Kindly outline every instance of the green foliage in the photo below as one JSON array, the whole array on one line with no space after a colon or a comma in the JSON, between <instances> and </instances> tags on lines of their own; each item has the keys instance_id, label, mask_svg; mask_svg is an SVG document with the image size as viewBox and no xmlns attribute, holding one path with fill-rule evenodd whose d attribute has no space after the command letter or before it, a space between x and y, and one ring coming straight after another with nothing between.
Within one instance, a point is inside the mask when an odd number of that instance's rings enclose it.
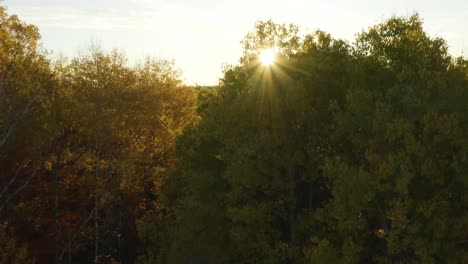
<instances>
[{"instance_id":1,"label":"green foliage","mask_svg":"<svg viewBox=\"0 0 468 264\"><path fill-rule=\"evenodd\" d=\"M81 57L50 62L39 44L40 36L37 27L23 23L15 16L7 16L5 7L0 7L0 224L0 263L53 262L54 249L62 261L67 257L80 264L94 259L94 242L98 244L97 260L108 263L417 263L466 263L468 234L468 159L468 60L449 56L445 40L427 35L419 16L393 17L360 33L352 45L320 30L301 37L298 26L258 21L242 42L243 53L238 65L226 67L218 87L184 87L172 62L149 59L134 67L128 66L125 55L116 51L109 53L93 48ZM264 49L272 49L277 53L273 65L263 65L258 58Z\"/></svg>"},{"instance_id":2,"label":"green foliage","mask_svg":"<svg viewBox=\"0 0 468 264\"><path fill-rule=\"evenodd\" d=\"M467 256L463 249L466 223L466 183L467 125L466 121L468 85L466 71L466 60L450 58L444 40L431 38L424 32L420 18L416 15L407 18L394 17L359 34L354 46L333 38L321 30L301 38L295 26L277 25L270 21L258 22L243 42L245 51L240 65L226 69L221 85L207 103L205 96L199 111L203 117L198 124L184 133L178 144L180 163L169 179L165 195L174 215L171 246L177 248L178 258L169 258L168 262L192 261L242 263L463 263ZM262 48L276 47L279 53L273 66L261 66L257 57Z\"/></svg>"}]
</instances>

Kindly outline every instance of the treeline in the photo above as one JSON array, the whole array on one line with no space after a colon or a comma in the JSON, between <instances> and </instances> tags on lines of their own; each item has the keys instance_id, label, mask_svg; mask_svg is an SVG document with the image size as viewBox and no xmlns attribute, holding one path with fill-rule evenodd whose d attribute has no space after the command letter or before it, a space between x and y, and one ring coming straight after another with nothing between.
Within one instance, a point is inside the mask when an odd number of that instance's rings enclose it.
<instances>
[{"instance_id":1,"label":"treeline","mask_svg":"<svg viewBox=\"0 0 468 264\"><path fill-rule=\"evenodd\" d=\"M244 52L237 65L227 67L218 87L201 88L185 87L171 62L150 59L134 67L128 66L124 55L118 52L106 53L95 48L78 58L52 60L39 44L40 36L36 27L22 22L0 6L0 263L383 263L466 263L468 257L468 59L449 56L445 40L426 35L419 16L393 17L358 34L353 43L342 41L320 30L302 37L297 26L258 22L242 43ZM270 47L277 51L276 60L271 66L259 63L259 52Z\"/></svg>"},{"instance_id":2,"label":"treeline","mask_svg":"<svg viewBox=\"0 0 468 264\"><path fill-rule=\"evenodd\" d=\"M149 59L136 67L128 67L124 55L114 52L107 54L97 49L93 49L83 56L72 59L49 60L46 52L38 45L39 37L38 28L21 22L16 16L8 16L3 7L0 11L0 130L0 263L74 263L110 263L114 262L133 263L138 252L138 228L144 216L150 213L165 215L165 210L161 204L160 191L167 177L167 170L174 166L176 158L174 154L175 140L185 126L197 121L195 89L181 86L178 74L170 62Z\"/></svg>"}]
</instances>

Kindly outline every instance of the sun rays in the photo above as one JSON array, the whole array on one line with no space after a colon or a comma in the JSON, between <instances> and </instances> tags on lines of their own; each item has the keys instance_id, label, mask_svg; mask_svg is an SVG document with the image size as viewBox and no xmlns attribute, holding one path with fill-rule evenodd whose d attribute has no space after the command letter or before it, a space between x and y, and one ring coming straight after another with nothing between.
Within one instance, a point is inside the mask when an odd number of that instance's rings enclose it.
<instances>
[{"instance_id":1,"label":"sun rays","mask_svg":"<svg viewBox=\"0 0 468 264\"><path fill-rule=\"evenodd\" d=\"M276 46L258 51L256 59L254 63L249 67L255 68L249 79L255 87L262 86L273 86L273 79L279 82L278 84L284 85L292 80L285 70L290 68L287 61L279 50Z\"/></svg>"}]
</instances>

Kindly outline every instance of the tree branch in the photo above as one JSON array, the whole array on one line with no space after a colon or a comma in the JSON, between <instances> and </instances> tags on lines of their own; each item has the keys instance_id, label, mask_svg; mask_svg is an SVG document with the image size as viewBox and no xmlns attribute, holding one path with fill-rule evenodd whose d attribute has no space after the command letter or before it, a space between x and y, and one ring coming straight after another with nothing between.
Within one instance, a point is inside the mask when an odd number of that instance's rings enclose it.
<instances>
[{"instance_id":1,"label":"tree branch","mask_svg":"<svg viewBox=\"0 0 468 264\"><path fill-rule=\"evenodd\" d=\"M0 194L0 198L2 198L2 197L11 185L16 179L19 174L19 173L22 169L26 167L26 160L22 160L24 161L20 164L15 172L14 176L13 176L3 190Z\"/></svg>"},{"instance_id":2,"label":"tree branch","mask_svg":"<svg viewBox=\"0 0 468 264\"><path fill-rule=\"evenodd\" d=\"M71 248L71 245L76 238L77 238L80 233L80 232L86 224L90 221L93 216L96 209L97 208L93 208L89 215L83 223L79 228L75 234L68 242L64 248L60 256L59 260L62 261L64 256L67 249Z\"/></svg>"},{"instance_id":3,"label":"tree branch","mask_svg":"<svg viewBox=\"0 0 468 264\"><path fill-rule=\"evenodd\" d=\"M24 184L17 189L14 193L7 198L3 204L3 205L0 206L0 213L3 209L13 197L28 185L30 181L36 174L42 164L42 161L34 170L24 183Z\"/></svg>"},{"instance_id":4,"label":"tree branch","mask_svg":"<svg viewBox=\"0 0 468 264\"><path fill-rule=\"evenodd\" d=\"M7 131L3 137L4 138L0 140L0 148L6 143L12 132L20 122L21 121L27 116L28 116L33 108L35 101L33 100L29 102L23 111L13 122L10 126Z\"/></svg>"}]
</instances>

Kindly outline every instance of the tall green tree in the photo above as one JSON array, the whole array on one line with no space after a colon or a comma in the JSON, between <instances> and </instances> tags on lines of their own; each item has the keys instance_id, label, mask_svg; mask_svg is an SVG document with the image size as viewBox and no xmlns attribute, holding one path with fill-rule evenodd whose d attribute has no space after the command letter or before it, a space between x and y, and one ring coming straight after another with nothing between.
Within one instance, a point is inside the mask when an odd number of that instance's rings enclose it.
<instances>
[{"instance_id":1,"label":"tall green tree","mask_svg":"<svg viewBox=\"0 0 468 264\"><path fill-rule=\"evenodd\" d=\"M327 33L319 31L301 38L296 27L259 21L243 42L245 50L239 65L227 68L219 87L207 101L200 101L201 122L184 133L178 144L180 162L166 185L166 198L172 210L174 222L169 228L171 236L165 254L167 262L200 261L210 263L333 263L461 263L465 262L464 244L466 172L466 136L467 90L466 59L449 57L444 40L427 36L418 15L405 18L392 18L361 33L353 44L334 39ZM260 64L259 55L265 48L277 50L275 64L268 66Z\"/></svg>"},{"instance_id":2,"label":"tall green tree","mask_svg":"<svg viewBox=\"0 0 468 264\"><path fill-rule=\"evenodd\" d=\"M467 131L466 114L468 109L466 103L468 89L464 59L455 60L447 54L447 46L443 40L430 37L424 32L420 18L416 15L407 18L391 18L386 23L377 25L362 33L357 38L355 51L357 58L363 62L364 76L368 79L379 76L371 73L377 69L381 72L378 85L367 85L370 81L347 91L344 105L335 105L333 117L336 126L331 136L333 147L344 146L324 162L324 173L329 180L330 190L333 197L316 216L330 229L334 230L333 235L316 240L317 245L312 254L314 260L333 258L345 263L367 262L382 263L462 263L466 261L464 246L466 219L466 177Z\"/></svg>"}]
</instances>

